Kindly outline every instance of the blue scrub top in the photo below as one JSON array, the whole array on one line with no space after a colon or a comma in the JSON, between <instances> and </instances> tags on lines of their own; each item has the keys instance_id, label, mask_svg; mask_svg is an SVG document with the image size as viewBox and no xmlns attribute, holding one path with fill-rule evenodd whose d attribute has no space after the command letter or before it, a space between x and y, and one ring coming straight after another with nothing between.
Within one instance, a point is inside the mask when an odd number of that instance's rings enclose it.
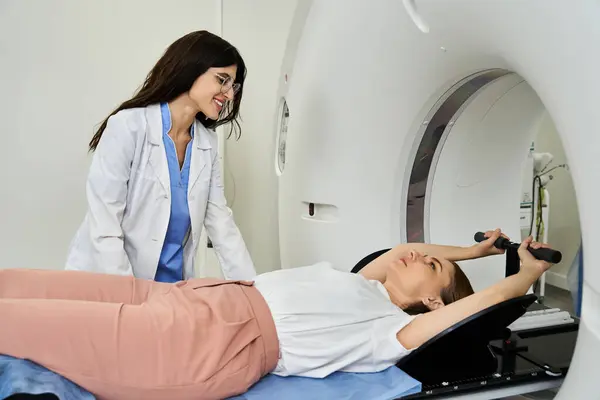
<instances>
[{"instance_id":1,"label":"blue scrub top","mask_svg":"<svg viewBox=\"0 0 600 400\"><path fill-rule=\"evenodd\" d=\"M183 166L180 170L175 144L168 134L171 128L171 116L168 104L162 102L161 107L163 134L163 141L165 146L170 178L171 196L171 209L169 222L154 281L165 282L176 282L184 279L183 262L183 255L184 241L188 235L191 223L188 202L188 186L192 143L194 139L193 123L190 130L193 139L187 145Z\"/></svg>"}]
</instances>

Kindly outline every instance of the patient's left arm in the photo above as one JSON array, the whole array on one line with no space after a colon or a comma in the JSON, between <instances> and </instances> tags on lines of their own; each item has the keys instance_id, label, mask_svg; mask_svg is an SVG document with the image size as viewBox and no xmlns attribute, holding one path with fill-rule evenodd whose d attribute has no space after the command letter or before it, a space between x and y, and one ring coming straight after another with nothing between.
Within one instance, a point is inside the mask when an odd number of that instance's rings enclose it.
<instances>
[{"instance_id":1,"label":"patient's left arm","mask_svg":"<svg viewBox=\"0 0 600 400\"><path fill-rule=\"evenodd\" d=\"M490 287L430 312L419 315L397 333L397 340L407 349L413 349L418 347L441 332L468 317L482 310L509 299L520 296L525 295L531 286L551 265L544 261L535 259L527 249L530 244L532 248L548 247L538 243L531 243L533 238L529 237L521 243L518 252L521 262L521 267L519 272L504 279Z\"/></svg>"},{"instance_id":2,"label":"patient's left arm","mask_svg":"<svg viewBox=\"0 0 600 400\"><path fill-rule=\"evenodd\" d=\"M369 280L377 280L383 283L386 277L387 269L392 262L406 255L413 250L431 256L444 258L450 261L459 261L479 258L497 254L501 254L505 251L494 248L493 244L499 236L507 237L498 229L494 231L489 231L485 233L488 240L471 246L466 247L420 243L412 243L400 244L380 256L365 266L359 273Z\"/></svg>"}]
</instances>

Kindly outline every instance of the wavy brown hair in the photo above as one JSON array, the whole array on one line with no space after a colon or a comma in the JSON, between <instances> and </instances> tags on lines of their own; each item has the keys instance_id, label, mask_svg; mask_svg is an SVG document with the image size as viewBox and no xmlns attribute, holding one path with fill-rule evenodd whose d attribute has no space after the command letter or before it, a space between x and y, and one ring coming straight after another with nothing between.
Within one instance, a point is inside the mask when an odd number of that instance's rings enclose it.
<instances>
[{"instance_id":1,"label":"wavy brown hair","mask_svg":"<svg viewBox=\"0 0 600 400\"><path fill-rule=\"evenodd\" d=\"M238 119L243 90L243 84L245 80L247 71L244 61L236 48L222 38L207 31L202 30L187 34L171 44L148 74L142 86L132 98L124 102L105 118L89 143L89 151L95 151L105 129L109 118L121 110L148 106L156 103L169 102L190 90L195 80L210 68L237 65L236 83L240 83L240 88L232 102L228 102L223 117L215 121L207 118L203 113L198 113L195 118L210 130L222 125L232 123L228 138L235 131L237 140L241 134L241 128Z\"/></svg>"}]
</instances>

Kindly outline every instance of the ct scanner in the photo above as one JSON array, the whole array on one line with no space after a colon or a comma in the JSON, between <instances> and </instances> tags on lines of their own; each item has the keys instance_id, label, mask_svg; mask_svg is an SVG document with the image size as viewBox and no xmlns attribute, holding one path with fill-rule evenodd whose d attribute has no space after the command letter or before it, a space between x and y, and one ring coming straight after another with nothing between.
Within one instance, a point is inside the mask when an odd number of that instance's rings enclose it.
<instances>
[{"instance_id":1,"label":"ct scanner","mask_svg":"<svg viewBox=\"0 0 600 400\"><path fill-rule=\"evenodd\" d=\"M468 246L477 231L501 227L510 237L519 237L519 201L522 165L542 115L547 109L560 133L570 163L578 198L584 247L592 250L600 237L594 228L600 223L600 212L594 204L598 197L596 154L600 141L594 125L598 104L600 60L600 2L596 0L452 0L335 0L307 1L299 2L289 37L280 80L274 168L279 176L280 249L283 269L328 259L338 267L350 270L359 259L374 251L408 240ZM600 353L600 271L594 250L585 252L582 315L574 356L556 399L600 399L600 384L596 378ZM477 291L504 277L502 259L462 263ZM468 398L497 398L490 393Z\"/></svg>"}]
</instances>

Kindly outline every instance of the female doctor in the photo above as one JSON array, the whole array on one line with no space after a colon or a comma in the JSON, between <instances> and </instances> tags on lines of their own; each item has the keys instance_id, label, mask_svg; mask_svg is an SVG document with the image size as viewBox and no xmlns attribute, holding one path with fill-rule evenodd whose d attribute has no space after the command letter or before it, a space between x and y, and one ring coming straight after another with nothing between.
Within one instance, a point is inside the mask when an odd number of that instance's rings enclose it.
<instances>
[{"instance_id":1,"label":"female doctor","mask_svg":"<svg viewBox=\"0 0 600 400\"><path fill-rule=\"evenodd\" d=\"M122 104L105 119L88 145L94 154L86 185L88 211L70 246L66 269L127 275L164 282L184 280L194 276L194 261L203 224L212 242L226 279L251 279L256 275L253 263L225 199L217 151L217 138L214 128L229 122L239 135L240 126L237 122L246 70L244 62L237 49L221 38L206 31L188 33L170 45L151 71L135 96Z\"/></svg>"}]
</instances>

